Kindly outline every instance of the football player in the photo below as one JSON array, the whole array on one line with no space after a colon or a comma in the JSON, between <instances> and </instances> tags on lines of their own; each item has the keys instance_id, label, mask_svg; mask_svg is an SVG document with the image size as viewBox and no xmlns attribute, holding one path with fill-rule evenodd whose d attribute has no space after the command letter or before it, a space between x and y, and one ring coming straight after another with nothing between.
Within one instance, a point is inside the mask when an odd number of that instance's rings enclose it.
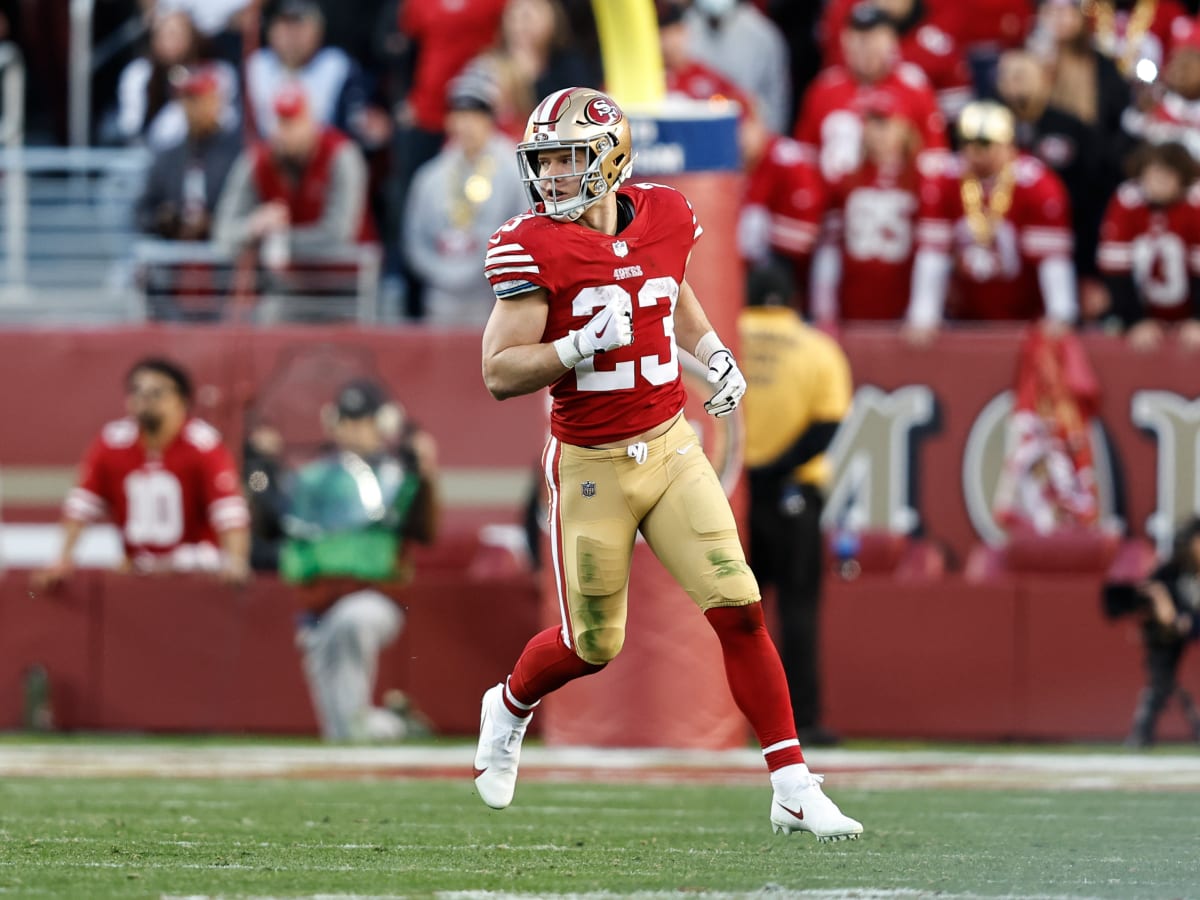
<instances>
[{"instance_id":1,"label":"football player","mask_svg":"<svg viewBox=\"0 0 1200 900\"><path fill-rule=\"evenodd\" d=\"M612 98L590 88L570 88L548 95L533 111L516 158L532 209L501 226L490 240L484 268L498 298L482 338L483 378L497 400L549 388L553 404L543 463L548 487L552 558L562 623L532 637L506 680L484 693L474 781L483 801L497 810L509 806L514 794L522 739L540 699L573 679L599 671L617 655L623 644L632 546L639 531L667 569L696 602L719 638L731 693L760 740L774 788L769 818L776 832L810 831L822 840L855 838L863 826L845 815L821 792L821 776L809 773L797 738L784 671L764 624L758 586L747 566L730 506L692 428L682 414L686 396L680 375L680 346L701 361L714 392L704 408L717 417L733 414L747 387L731 352L714 332L685 274L692 247L702 232L688 200L670 187L643 183L621 188L631 172L634 155L629 122Z\"/></svg>"},{"instance_id":2,"label":"football player","mask_svg":"<svg viewBox=\"0 0 1200 900\"><path fill-rule=\"evenodd\" d=\"M85 524L108 517L122 533L126 568L135 572L212 571L229 583L243 583L249 575L249 514L233 459L215 428L190 414L192 387L187 373L168 359L148 358L135 363L126 378L126 408L129 416L106 424L84 458L79 484L68 493L63 510L64 537L58 562L34 575L34 587L49 588L61 583L72 572L74 550Z\"/></svg>"}]
</instances>

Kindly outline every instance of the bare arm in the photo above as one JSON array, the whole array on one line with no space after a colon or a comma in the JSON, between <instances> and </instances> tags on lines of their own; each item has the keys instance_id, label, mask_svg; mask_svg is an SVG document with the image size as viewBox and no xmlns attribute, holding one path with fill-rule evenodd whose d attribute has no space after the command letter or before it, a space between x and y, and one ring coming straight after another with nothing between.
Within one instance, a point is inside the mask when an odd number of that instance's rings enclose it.
<instances>
[{"instance_id":1,"label":"bare arm","mask_svg":"<svg viewBox=\"0 0 1200 900\"><path fill-rule=\"evenodd\" d=\"M250 538L248 528L231 528L219 532L218 538L223 552L223 561L220 575L222 580L230 584L238 585L243 584L248 580L250 572L249 561Z\"/></svg>"},{"instance_id":2,"label":"bare arm","mask_svg":"<svg viewBox=\"0 0 1200 900\"><path fill-rule=\"evenodd\" d=\"M695 356L697 344L703 336L713 329L693 289L685 279L681 284L674 314L675 332L677 342L680 347ZM700 361L707 364L707 358Z\"/></svg>"},{"instance_id":3,"label":"bare arm","mask_svg":"<svg viewBox=\"0 0 1200 900\"><path fill-rule=\"evenodd\" d=\"M511 300L500 300L496 302L483 334L482 357L484 383L491 394L501 400L534 392L554 382L567 371L553 345L542 341L548 314L548 293L543 289L538 289Z\"/></svg>"},{"instance_id":4,"label":"bare arm","mask_svg":"<svg viewBox=\"0 0 1200 900\"><path fill-rule=\"evenodd\" d=\"M36 590L53 590L63 583L72 573L74 566L74 552L86 523L82 519L66 518L61 523L63 538L58 560L46 568L36 571L31 577L31 586Z\"/></svg>"}]
</instances>

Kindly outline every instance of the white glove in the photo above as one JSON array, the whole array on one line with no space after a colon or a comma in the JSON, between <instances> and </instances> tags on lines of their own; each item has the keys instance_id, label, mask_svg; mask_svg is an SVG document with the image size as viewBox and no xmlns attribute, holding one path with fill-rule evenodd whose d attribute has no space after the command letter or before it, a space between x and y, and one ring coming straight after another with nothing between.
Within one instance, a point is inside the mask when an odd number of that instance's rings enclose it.
<instances>
[{"instance_id":1,"label":"white glove","mask_svg":"<svg viewBox=\"0 0 1200 900\"><path fill-rule=\"evenodd\" d=\"M590 358L598 352L608 351L630 345L633 339L632 324L632 299L627 293L621 293L595 314L582 329L572 331L566 336L557 340L553 344L563 365L570 369L584 359Z\"/></svg>"},{"instance_id":2,"label":"white glove","mask_svg":"<svg viewBox=\"0 0 1200 900\"><path fill-rule=\"evenodd\" d=\"M725 417L736 409L747 388L747 384L730 351L723 348L716 351L709 357L707 379L708 383L716 386L715 394L703 405L707 412L716 417Z\"/></svg>"}]
</instances>

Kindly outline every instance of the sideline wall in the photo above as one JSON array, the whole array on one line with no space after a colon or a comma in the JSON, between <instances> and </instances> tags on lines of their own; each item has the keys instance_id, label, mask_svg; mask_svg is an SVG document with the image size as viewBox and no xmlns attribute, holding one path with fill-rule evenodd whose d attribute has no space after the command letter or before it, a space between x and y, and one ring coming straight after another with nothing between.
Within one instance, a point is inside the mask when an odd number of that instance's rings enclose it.
<instances>
[{"instance_id":1,"label":"sideline wall","mask_svg":"<svg viewBox=\"0 0 1200 900\"><path fill-rule=\"evenodd\" d=\"M4 522L53 521L62 494L35 489L46 473L69 476L96 429L120 413L120 382L131 361L151 351L176 356L193 369L199 388L199 411L239 446L248 423L268 419L299 440L317 440L316 408L349 375L372 374L385 382L439 442L450 495L445 542L427 557L412 592L408 633L385 659L381 682L405 688L447 733L470 733L476 728L478 695L505 672L526 638L547 619L535 579L510 572L496 579L472 574L480 524L519 522L519 500L540 452L545 428L543 401L536 396L497 403L485 393L478 374L478 334L458 332L153 327L108 331L0 332L0 470ZM1131 623L1101 620L1094 577L1002 579L975 586L952 574L927 586L871 576L831 584L823 642L829 724L849 735L986 738L1121 737L1141 683L1140 650ZM55 598L29 598L25 572L9 571L0 583L0 728L19 723L21 673L34 661L51 669L56 707L64 727L307 732L313 724L291 640L292 612L285 591L266 578L240 596L196 581L141 581L83 572L67 593ZM982 536L970 511L964 459L985 408L1009 387L1019 335L1009 331L944 336L933 352L921 354L883 330L861 329L843 335L860 391L855 410L869 412L857 443L876 477L870 496L898 497L915 512L923 534L945 543L959 564ZM1089 335L1084 341L1103 385L1101 416L1113 473L1112 504L1135 535L1146 535L1155 514L1180 513L1197 501L1200 363L1170 344L1152 358L1134 355L1117 339ZM888 417L909 389L924 391L932 413L919 427L904 428ZM737 431L718 431L693 407L688 416L706 424L706 448L736 459ZM604 676L638 683L639 648L632 646ZM698 666L719 668L715 641L694 649ZM1184 683L1200 691L1200 669L1192 653ZM691 603L681 597L669 615L695 616ZM692 701L675 687L664 696L681 706Z\"/></svg>"}]
</instances>

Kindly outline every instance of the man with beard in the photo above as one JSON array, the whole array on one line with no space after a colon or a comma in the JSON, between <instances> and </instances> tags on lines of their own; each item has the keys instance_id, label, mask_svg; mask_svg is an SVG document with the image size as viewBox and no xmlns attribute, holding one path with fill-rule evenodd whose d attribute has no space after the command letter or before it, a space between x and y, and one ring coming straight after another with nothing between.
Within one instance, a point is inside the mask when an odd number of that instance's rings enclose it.
<instances>
[{"instance_id":1,"label":"man with beard","mask_svg":"<svg viewBox=\"0 0 1200 900\"><path fill-rule=\"evenodd\" d=\"M78 484L66 497L63 514L63 541L57 562L35 574L32 585L38 589L54 588L72 574L75 548L86 524L108 517L121 532L124 546L123 569L141 573L204 571L216 573L226 583L241 584L248 578L248 512L234 462L215 428L190 414L192 387L189 375L173 361L148 357L134 364L125 379L127 416L104 425L84 459Z\"/></svg>"}]
</instances>

